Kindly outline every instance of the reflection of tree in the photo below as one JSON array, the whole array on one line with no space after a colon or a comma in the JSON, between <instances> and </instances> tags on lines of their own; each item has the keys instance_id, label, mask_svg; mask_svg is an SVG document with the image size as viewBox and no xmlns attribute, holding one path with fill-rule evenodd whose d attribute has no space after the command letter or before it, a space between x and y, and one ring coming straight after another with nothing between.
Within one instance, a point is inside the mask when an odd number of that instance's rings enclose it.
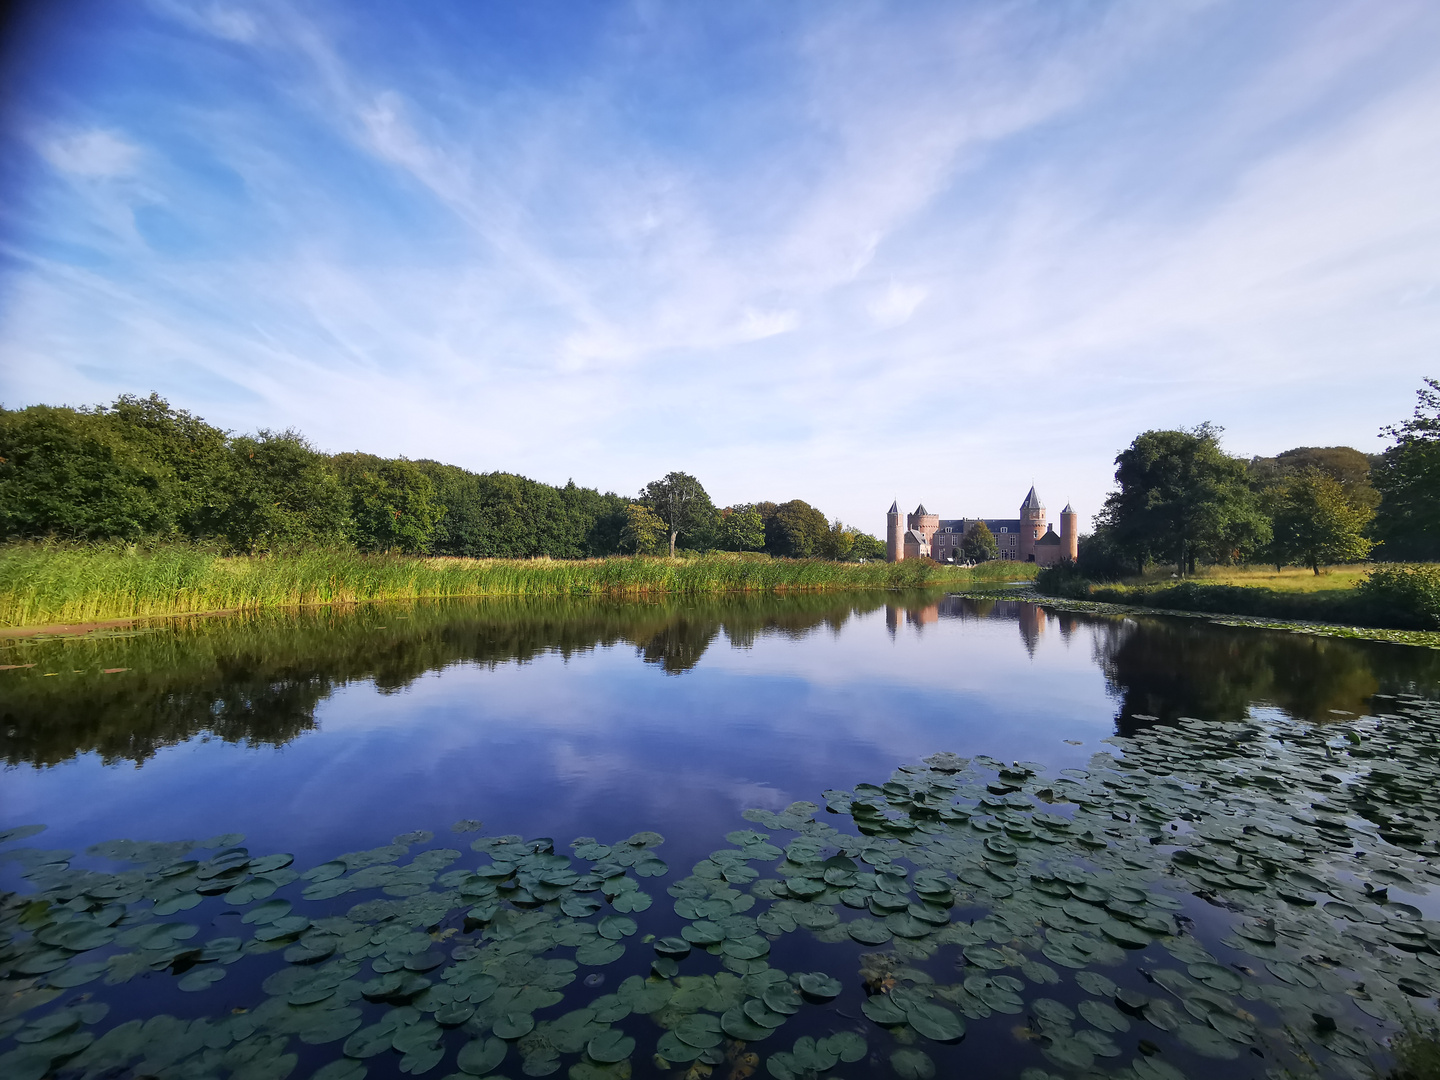
<instances>
[{"instance_id":1,"label":"reflection of tree","mask_svg":"<svg viewBox=\"0 0 1440 1080\"><path fill-rule=\"evenodd\" d=\"M1320 722L1337 719L1337 713L1356 714L1370 711L1370 698L1381 689L1392 693L1414 685L1417 677L1432 690L1440 681L1440 658L1431 652L1380 643L1317 637L1286 632L1231 628L1196 619L1141 619L1097 619L1096 657L1120 702L1116 728L1125 735L1154 721L1136 719L1148 715L1169 722L1186 715L1208 719L1240 719L1255 705L1276 707L1295 719Z\"/></svg>"},{"instance_id":2,"label":"reflection of tree","mask_svg":"<svg viewBox=\"0 0 1440 1080\"><path fill-rule=\"evenodd\" d=\"M629 643L668 674L691 670L720 631L740 648L765 635L804 636L823 626L837 631L853 613L873 610L885 603L884 593L753 595L654 603L574 600L482 600L326 609L164 623L156 632L65 641L0 643L0 664L35 664L29 671L0 671L0 755L8 763L54 764L89 751L108 761L143 759L204 732L229 741L278 746L313 728L315 707L343 684L369 680L383 693L400 691L422 675L460 662L494 666L527 662L548 652L568 657L602 647Z\"/></svg>"},{"instance_id":3,"label":"reflection of tree","mask_svg":"<svg viewBox=\"0 0 1440 1080\"><path fill-rule=\"evenodd\" d=\"M668 624L640 648L640 654L646 663L659 664L666 674L677 675L694 667L720 630L718 622L697 620L681 617Z\"/></svg>"}]
</instances>

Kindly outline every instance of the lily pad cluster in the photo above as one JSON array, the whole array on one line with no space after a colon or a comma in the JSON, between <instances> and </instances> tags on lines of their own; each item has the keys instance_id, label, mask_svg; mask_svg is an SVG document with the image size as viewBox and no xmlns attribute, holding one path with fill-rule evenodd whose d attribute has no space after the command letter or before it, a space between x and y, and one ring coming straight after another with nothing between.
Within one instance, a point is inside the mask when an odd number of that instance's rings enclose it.
<instances>
[{"instance_id":1,"label":"lily pad cluster","mask_svg":"<svg viewBox=\"0 0 1440 1080\"><path fill-rule=\"evenodd\" d=\"M548 838L478 837L464 853L421 831L299 871L288 854L254 856L234 834L194 843L107 842L86 852L120 870L75 866L73 853L16 846L39 828L0 832L0 858L17 864L29 887L0 900L0 1074L11 1080L112 1076L282 1078L295 1074L340 1080L395 1074L476 1077L569 1075L570 1080L625 1080L636 1072L742 1080L760 1069L777 1080L883 1074L922 1079L963 1069L970 1040L1003 1041L1024 1080L1275 1075L1302 1065L1324 1076L1367 1077L1382 1063L1384 1037L1433 1008L1440 977L1440 924L1426 917L1426 898L1440 868L1440 709L1417 699L1398 699L1383 717L1319 728L1276 719L1154 727L1052 777L1039 764L937 754L879 784L824 792L825 802L746 812L749 823L657 897L647 880L669 876L652 831L609 844L579 837L564 855ZM119 987L137 978L184 1015L113 1021ZM771 954L826 955L822 970L782 971ZM265 965L264 977L229 978L236 965Z\"/></svg>"}]
</instances>

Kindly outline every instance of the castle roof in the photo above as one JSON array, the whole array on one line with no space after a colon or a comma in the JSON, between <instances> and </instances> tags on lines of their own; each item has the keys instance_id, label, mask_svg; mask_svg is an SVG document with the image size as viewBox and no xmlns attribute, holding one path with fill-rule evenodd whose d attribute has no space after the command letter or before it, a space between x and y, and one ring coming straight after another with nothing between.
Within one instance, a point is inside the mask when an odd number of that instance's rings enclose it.
<instances>
[{"instance_id":1,"label":"castle roof","mask_svg":"<svg viewBox=\"0 0 1440 1080\"><path fill-rule=\"evenodd\" d=\"M1022 511L1029 509L1043 509L1043 504L1038 495L1033 484L1021 506Z\"/></svg>"},{"instance_id":2,"label":"castle roof","mask_svg":"<svg viewBox=\"0 0 1440 1080\"><path fill-rule=\"evenodd\" d=\"M1060 537L1054 531L1053 526L1048 526L1046 533L1035 541L1036 546L1044 545L1047 546L1059 546L1062 542Z\"/></svg>"},{"instance_id":3,"label":"castle roof","mask_svg":"<svg viewBox=\"0 0 1440 1080\"><path fill-rule=\"evenodd\" d=\"M888 514L893 515L899 515L898 504L898 499L892 502L892 507L889 509Z\"/></svg>"},{"instance_id":4,"label":"castle roof","mask_svg":"<svg viewBox=\"0 0 1440 1080\"><path fill-rule=\"evenodd\" d=\"M904 536L904 540L908 542L913 542L924 545L926 542L923 535L919 534L912 530L907 530Z\"/></svg>"},{"instance_id":5,"label":"castle roof","mask_svg":"<svg viewBox=\"0 0 1440 1080\"><path fill-rule=\"evenodd\" d=\"M1062 512L1064 514L1074 514L1072 507L1068 501Z\"/></svg>"},{"instance_id":6,"label":"castle roof","mask_svg":"<svg viewBox=\"0 0 1440 1080\"><path fill-rule=\"evenodd\" d=\"M926 510L922 502L917 508L915 512L914 511L915 516L926 516L928 512Z\"/></svg>"}]
</instances>

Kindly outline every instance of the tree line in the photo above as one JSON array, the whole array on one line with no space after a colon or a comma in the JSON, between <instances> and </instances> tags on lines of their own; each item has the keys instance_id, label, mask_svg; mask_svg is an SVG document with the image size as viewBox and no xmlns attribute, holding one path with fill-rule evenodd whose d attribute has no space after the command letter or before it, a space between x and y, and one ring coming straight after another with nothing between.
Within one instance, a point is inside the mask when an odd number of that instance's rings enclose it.
<instances>
[{"instance_id":1,"label":"tree line","mask_svg":"<svg viewBox=\"0 0 1440 1080\"><path fill-rule=\"evenodd\" d=\"M1197 564L1262 563L1307 566L1318 574L1321 567L1379 557L1389 561L1440 561L1440 381L1426 379L1412 418L1381 430L1392 444L1380 454L1368 455L1349 447L1299 447L1272 457L1238 458L1222 451L1221 428L1207 423L1191 429L1146 431L1116 457L1115 489L1106 500L1092 534L1081 538L1077 573L1094 580L1111 580L1143 571L1148 564L1170 564L1181 575L1194 572Z\"/></svg>"},{"instance_id":2,"label":"tree line","mask_svg":"<svg viewBox=\"0 0 1440 1080\"><path fill-rule=\"evenodd\" d=\"M435 461L388 458L357 452L325 455L294 430L234 434L220 429L152 394L146 398L126 394L107 406L82 408L36 405L16 410L0 408L0 541L54 539L67 541L204 542L234 553L260 553L315 546L468 557L577 558L695 550L757 551L783 557L884 558L883 543L822 513L802 500L715 507L696 478L673 472L631 498L569 483L561 488L505 472L479 473Z\"/></svg>"}]
</instances>

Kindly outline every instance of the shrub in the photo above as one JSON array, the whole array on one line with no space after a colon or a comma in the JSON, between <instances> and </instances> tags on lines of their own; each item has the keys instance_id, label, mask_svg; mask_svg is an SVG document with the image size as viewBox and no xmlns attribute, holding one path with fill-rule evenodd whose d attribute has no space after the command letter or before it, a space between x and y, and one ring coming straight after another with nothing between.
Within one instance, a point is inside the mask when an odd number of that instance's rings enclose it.
<instances>
[{"instance_id":1,"label":"shrub","mask_svg":"<svg viewBox=\"0 0 1440 1080\"><path fill-rule=\"evenodd\" d=\"M1366 603L1391 619L1402 618L1424 629L1440 629L1440 566L1433 565L1409 566L1384 566L1371 571L1357 588Z\"/></svg>"}]
</instances>

